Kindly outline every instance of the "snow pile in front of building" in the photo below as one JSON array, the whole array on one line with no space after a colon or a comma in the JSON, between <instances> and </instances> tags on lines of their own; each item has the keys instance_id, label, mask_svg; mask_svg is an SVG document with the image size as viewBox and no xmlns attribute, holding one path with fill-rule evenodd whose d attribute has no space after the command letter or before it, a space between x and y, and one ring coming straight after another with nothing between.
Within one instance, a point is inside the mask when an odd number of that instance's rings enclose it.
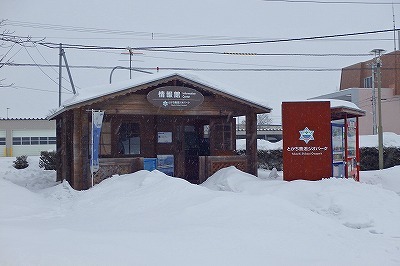
<instances>
[{"instance_id":1,"label":"snow pile in front of building","mask_svg":"<svg viewBox=\"0 0 400 266\"><path fill-rule=\"evenodd\" d=\"M390 132L384 132L383 135L383 146L388 147L400 147L400 135ZM378 135L361 135L360 138L360 147L378 147Z\"/></svg>"},{"instance_id":2,"label":"snow pile in front of building","mask_svg":"<svg viewBox=\"0 0 400 266\"><path fill-rule=\"evenodd\" d=\"M283 143L283 141L281 140L277 142L272 142L262 139L257 139L257 148L260 150L277 150L282 149ZM236 150L246 150L246 139L237 139L236 142Z\"/></svg>"},{"instance_id":3,"label":"snow pile in front of building","mask_svg":"<svg viewBox=\"0 0 400 266\"><path fill-rule=\"evenodd\" d=\"M112 177L86 191L75 191L65 182L55 183L55 172L38 169L33 160L28 168L23 171L11 169L7 160L0 159L0 264L9 265L399 265L400 233L400 196L393 191L393 184L400 185L400 166L380 171L371 171L370 181L375 179L376 185L365 184L343 179L331 179L319 181L298 181L286 182L279 179L258 178L231 167L220 170L200 186L191 184L182 179L167 176L160 172L141 171L131 174ZM40 188L34 185L34 180L41 184ZM361 172L362 181L365 172Z\"/></svg>"}]
</instances>

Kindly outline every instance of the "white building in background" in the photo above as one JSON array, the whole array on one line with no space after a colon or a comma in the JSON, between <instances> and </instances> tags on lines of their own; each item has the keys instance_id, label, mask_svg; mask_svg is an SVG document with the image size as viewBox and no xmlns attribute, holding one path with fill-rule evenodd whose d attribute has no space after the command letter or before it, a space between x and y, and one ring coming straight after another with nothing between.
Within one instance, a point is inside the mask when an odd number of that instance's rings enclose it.
<instances>
[{"instance_id":1,"label":"white building in background","mask_svg":"<svg viewBox=\"0 0 400 266\"><path fill-rule=\"evenodd\" d=\"M373 133L374 122L373 115L373 96L371 88L348 88L333 93L322 95L311 99L338 99L348 101L354 103L361 109L366 110L366 116L359 118L359 131L360 135L372 135ZM382 126L384 132L392 132L400 135L400 121L399 117L400 113L400 95L395 95L394 89L390 88L381 88L382 100ZM378 116L376 112L376 123L378 123Z\"/></svg>"},{"instance_id":2,"label":"white building in background","mask_svg":"<svg viewBox=\"0 0 400 266\"><path fill-rule=\"evenodd\" d=\"M22 118L20 119L0 119L0 157L14 157L23 155L32 156L39 156L41 151L56 150L56 138L55 121L49 121L45 119L26 119Z\"/></svg>"}]
</instances>

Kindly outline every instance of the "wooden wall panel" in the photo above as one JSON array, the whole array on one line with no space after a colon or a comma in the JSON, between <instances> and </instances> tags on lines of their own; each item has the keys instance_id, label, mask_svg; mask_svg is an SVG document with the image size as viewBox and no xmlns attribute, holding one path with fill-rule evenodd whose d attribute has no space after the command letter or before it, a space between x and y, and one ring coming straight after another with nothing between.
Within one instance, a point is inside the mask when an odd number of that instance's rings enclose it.
<instances>
[{"instance_id":1,"label":"wooden wall panel","mask_svg":"<svg viewBox=\"0 0 400 266\"><path fill-rule=\"evenodd\" d=\"M222 115L235 115L244 114L247 108L223 97L209 96L205 96L203 103L196 107L189 110L167 110L155 107L147 101L146 95L137 94L133 94L125 97L116 98L109 101L106 106L96 105L96 108L107 110L107 114L130 114L153 115L211 115L215 116Z\"/></svg>"}]
</instances>

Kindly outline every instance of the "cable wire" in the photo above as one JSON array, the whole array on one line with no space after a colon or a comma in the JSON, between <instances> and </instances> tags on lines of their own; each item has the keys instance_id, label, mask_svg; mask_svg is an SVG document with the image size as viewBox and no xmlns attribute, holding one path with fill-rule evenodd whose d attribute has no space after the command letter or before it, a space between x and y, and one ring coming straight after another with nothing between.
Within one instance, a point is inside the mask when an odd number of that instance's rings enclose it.
<instances>
[{"instance_id":1,"label":"cable wire","mask_svg":"<svg viewBox=\"0 0 400 266\"><path fill-rule=\"evenodd\" d=\"M328 1L308 0L264 0L262 1L269 2L278 2L297 3L303 3L322 4L353 4L372 5L399 5L400 3L388 2L379 2L359 1Z\"/></svg>"},{"instance_id":2,"label":"cable wire","mask_svg":"<svg viewBox=\"0 0 400 266\"><path fill-rule=\"evenodd\" d=\"M270 40L253 41L224 43L208 44L185 45L163 46L156 46L136 47L132 47L132 49L137 50L152 50L161 49L160 52L164 49L192 48L209 47L234 46L242 45L261 44L273 43L288 42L296 41L315 40L334 38L339 38L344 37L365 35L383 33L397 31L400 29L384 29L386 30L381 30L358 32L353 33L337 34L328 35L305 37L293 38L289 38ZM67 43L62 45L64 49L74 49L109 50L126 50L126 47L101 46L93 45L73 44ZM45 46L49 48L59 48L59 43L49 42L45 42L41 41L36 43Z\"/></svg>"},{"instance_id":3,"label":"cable wire","mask_svg":"<svg viewBox=\"0 0 400 266\"><path fill-rule=\"evenodd\" d=\"M29 56L32 60L34 63L34 65L38 67L42 73L46 76L52 81L56 84L58 85L59 83L57 82L46 73L44 71L41 67L44 65L38 64L37 63L33 58L26 47L24 47ZM73 92L69 90L63 86L61 87L70 92ZM47 66L49 66L48 64Z\"/></svg>"}]
</instances>

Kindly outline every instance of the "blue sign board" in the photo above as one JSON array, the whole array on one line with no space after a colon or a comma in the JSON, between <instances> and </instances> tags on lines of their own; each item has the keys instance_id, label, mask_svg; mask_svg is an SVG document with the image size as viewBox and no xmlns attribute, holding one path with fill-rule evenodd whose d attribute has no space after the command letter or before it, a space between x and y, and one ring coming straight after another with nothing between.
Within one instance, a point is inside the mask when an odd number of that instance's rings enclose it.
<instances>
[{"instance_id":1,"label":"blue sign board","mask_svg":"<svg viewBox=\"0 0 400 266\"><path fill-rule=\"evenodd\" d=\"M157 155L157 170L166 174L166 175L173 176L174 176L174 156L172 155Z\"/></svg>"}]
</instances>

